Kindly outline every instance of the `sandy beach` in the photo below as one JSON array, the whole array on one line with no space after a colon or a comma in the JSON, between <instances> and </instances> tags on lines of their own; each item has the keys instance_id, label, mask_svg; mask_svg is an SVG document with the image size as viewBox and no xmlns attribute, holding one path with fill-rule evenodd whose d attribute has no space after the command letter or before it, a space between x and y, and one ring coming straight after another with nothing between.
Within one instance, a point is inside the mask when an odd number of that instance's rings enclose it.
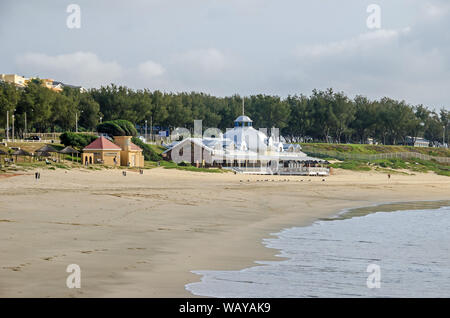
<instances>
[{"instance_id":1,"label":"sandy beach","mask_svg":"<svg viewBox=\"0 0 450 318\"><path fill-rule=\"evenodd\" d=\"M379 203L427 200L449 200L450 178L433 174L400 175L395 173L389 181L386 174L373 172L360 173L342 170L338 170L324 181L319 177L251 176L242 175L192 172L156 168L143 173L128 172L127 176L122 176L122 170L89 171L85 170L41 170L41 180L35 180L31 171L23 175L0 178L0 297L193 297L183 286L201 279L191 270L236 270L255 265L254 261L275 259L276 250L266 249L261 240L286 227L307 225L322 217L330 216L346 208L367 206ZM67 289L66 284L66 267L70 264L78 264L82 270L81 289Z\"/></svg>"}]
</instances>

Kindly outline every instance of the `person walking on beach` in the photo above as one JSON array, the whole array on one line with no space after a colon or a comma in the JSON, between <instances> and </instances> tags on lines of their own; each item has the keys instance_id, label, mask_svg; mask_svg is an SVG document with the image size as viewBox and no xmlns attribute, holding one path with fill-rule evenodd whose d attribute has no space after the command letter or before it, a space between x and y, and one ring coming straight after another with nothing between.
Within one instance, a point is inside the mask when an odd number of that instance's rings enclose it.
<instances>
[{"instance_id":1,"label":"person walking on beach","mask_svg":"<svg viewBox=\"0 0 450 318\"><path fill-rule=\"evenodd\" d=\"M392 177L390 176L392 175L388 174L388 180Z\"/></svg>"}]
</instances>

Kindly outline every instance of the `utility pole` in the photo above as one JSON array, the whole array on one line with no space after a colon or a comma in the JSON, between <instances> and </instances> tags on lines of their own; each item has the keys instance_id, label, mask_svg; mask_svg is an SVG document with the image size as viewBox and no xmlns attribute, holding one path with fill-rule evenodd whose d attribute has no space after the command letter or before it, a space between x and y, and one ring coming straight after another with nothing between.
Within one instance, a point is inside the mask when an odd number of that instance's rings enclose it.
<instances>
[{"instance_id":1,"label":"utility pole","mask_svg":"<svg viewBox=\"0 0 450 318\"><path fill-rule=\"evenodd\" d=\"M153 137L152 132L153 134L152 123L152 116L151 116L150 131L150 138L153 143Z\"/></svg>"},{"instance_id":2,"label":"utility pole","mask_svg":"<svg viewBox=\"0 0 450 318\"><path fill-rule=\"evenodd\" d=\"M75 113L76 117L76 131L78 134L78 112ZM81 114L81 113L84 111L80 111L80 116Z\"/></svg>"},{"instance_id":3,"label":"utility pole","mask_svg":"<svg viewBox=\"0 0 450 318\"><path fill-rule=\"evenodd\" d=\"M146 143L148 141L147 126L147 120L145 120L145 137Z\"/></svg>"},{"instance_id":4,"label":"utility pole","mask_svg":"<svg viewBox=\"0 0 450 318\"><path fill-rule=\"evenodd\" d=\"M24 118L25 123L24 136L25 134L24 138L26 138L27 128L27 114L25 111L24 116L25 114L25 120Z\"/></svg>"},{"instance_id":5,"label":"utility pole","mask_svg":"<svg viewBox=\"0 0 450 318\"><path fill-rule=\"evenodd\" d=\"M14 122L15 116L13 112L12 119L12 139L14 143L15 141L15 137Z\"/></svg>"},{"instance_id":6,"label":"utility pole","mask_svg":"<svg viewBox=\"0 0 450 318\"><path fill-rule=\"evenodd\" d=\"M445 139L446 125L444 125L443 128L443 147L445 147Z\"/></svg>"},{"instance_id":7,"label":"utility pole","mask_svg":"<svg viewBox=\"0 0 450 318\"><path fill-rule=\"evenodd\" d=\"M9 111L7 111L6 114L6 140L9 141Z\"/></svg>"}]
</instances>

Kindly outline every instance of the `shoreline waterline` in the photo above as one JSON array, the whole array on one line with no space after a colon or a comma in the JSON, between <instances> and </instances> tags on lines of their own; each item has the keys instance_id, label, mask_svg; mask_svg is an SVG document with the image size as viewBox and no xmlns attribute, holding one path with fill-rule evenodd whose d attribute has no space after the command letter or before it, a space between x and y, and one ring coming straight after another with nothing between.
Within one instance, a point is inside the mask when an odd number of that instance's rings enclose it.
<instances>
[{"instance_id":1,"label":"shoreline waterline","mask_svg":"<svg viewBox=\"0 0 450 318\"><path fill-rule=\"evenodd\" d=\"M310 295L305 294L300 296L293 294L288 294L265 295L261 296L257 293L243 294L234 295L222 290L215 295L213 291L208 289L207 285L214 288L220 286L220 281L225 282L221 288L226 289L225 285L229 284L228 288L232 290L239 290L236 285L252 283L255 284L262 284L268 287L267 282L261 282L268 277L263 277L260 282L249 279L245 278L241 282L239 276L252 277L241 273L248 271L258 272L257 267L276 267L272 264L292 262L292 250L283 250L283 244L275 243L282 240L282 236L303 229L311 229L313 235L316 234L312 228L323 222L338 222L347 221L356 218L363 218L372 215L408 213L416 211L421 212L429 212L444 210L447 215L450 211L450 200L424 200L422 201L409 201L377 203L372 205L352 208L345 208L328 217L319 218L310 224L297 226L287 227L275 233L270 233L271 238L263 238L262 243L266 248L278 250L275 256L279 260L256 260L253 266L244 268L236 271L223 271L195 270L191 272L200 276L200 281L194 283L186 284L184 288L195 296L206 297L306 297L372 297L370 296L380 297L380 295L373 293L365 294L339 293L335 294L324 291L322 295L314 295L313 290ZM326 257L326 255L317 254L316 258ZM277 275L277 271L271 271L269 275ZM235 285L230 282L236 279ZM402 295L394 294L394 296L402 297ZM319 238L319 240L329 240L324 238ZM358 242L371 243L366 241L360 241ZM289 285L285 285L284 288L289 288ZM333 238L329 241L333 244ZM272 284L279 283L272 281ZM341 261L346 261L345 258ZM338 284L345 284L341 282Z\"/></svg>"},{"instance_id":2,"label":"shoreline waterline","mask_svg":"<svg viewBox=\"0 0 450 318\"><path fill-rule=\"evenodd\" d=\"M384 212L393 212L409 210L416 210L427 209L431 210L436 209L447 206L450 206L450 200L423 200L419 201L404 201L392 202L376 203L372 205L352 208L347 208L340 211L333 216L324 218L319 218L318 221L327 221L342 220L350 218L363 216L367 215L371 213Z\"/></svg>"}]
</instances>

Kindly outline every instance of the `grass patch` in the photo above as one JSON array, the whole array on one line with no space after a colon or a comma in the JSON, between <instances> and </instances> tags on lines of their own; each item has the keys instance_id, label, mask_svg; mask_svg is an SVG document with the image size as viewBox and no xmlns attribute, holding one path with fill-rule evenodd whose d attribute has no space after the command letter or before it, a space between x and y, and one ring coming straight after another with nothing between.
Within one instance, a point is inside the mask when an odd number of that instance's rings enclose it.
<instances>
[{"instance_id":1,"label":"grass patch","mask_svg":"<svg viewBox=\"0 0 450 318\"><path fill-rule=\"evenodd\" d=\"M70 167L64 164L60 163L55 163L55 167L61 169L66 169L66 170L70 169Z\"/></svg>"},{"instance_id":2,"label":"grass patch","mask_svg":"<svg viewBox=\"0 0 450 318\"><path fill-rule=\"evenodd\" d=\"M374 169L375 171L384 173L389 174L412 175L414 175L414 173L408 173L404 171L394 170L386 168L379 167L375 167Z\"/></svg>"},{"instance_id":3,"label":"grass patch","mask_svg":"<svg viewBox=\"0 0 450 318\"><path fill-rule=\"evenodd\" d=\"M216 168L199 168L191 166L179 166L175 169L181 170L197 172L217 173L223 173L224 171L224 170Z\"/></svg>"},{"instance_id":4,"label":"grass patch","mask_svg":"<svg viewBox=\"0 0 450 318\"><path fill-rule=\"evenodd\" d=\"M347 160L330 164L330 167L356 171L369 171L373 169L380 172L391 173L397 172L400 173L409 174L400 170L409 170L407 171L422 173L433 172L439 175L450 176L450 165L442 164L434 160L424 160L412 158L405 160L397 158L390 159L383 159L370 161L352 160Z\"/></svg>"},{"instance_id":5,"label":"grass patch","mask_svg":"<svg viewBox=\"0 0 450 318\"><path fill-rule=\"evenodd\" d=\"M188 171L197 172L218 173L222 173L227 172L221 169L215 168L198 168L188 163L184 163L176 164L175 162L171 161L160 161L160 166L165 168L166 169L174 169ZM156 162L156 166L157 168L157 164Z\"/></svg>"},{"instance_id":6,"label":"grass patch","mask_svg":"<svg viewBox=\"0 0 450 318\"><path fill-rule=\"evenodd\" d=\"M405 161L401 159L395 158L391 158L393 159L382 159L370 161L374 164L384 168L399 169L408 169L408 162Z\"/></svg>"},{"instance_id":7,"label":"grass patch","mask_svg":"<svg viewBox=\"0 0 450 318\"><path fill-rule=\"evenodd\" d=\"M158 145L148 144L149 147L158 154L160 155L161 154L166 150L166 148L160 145Z\"/></svg>"},{"instance_id":8,"label":"grass patch","mask_svg":"<svg viewBox=\"0 0 450 318\"><path fill-rule=\"evenodd\" d=\"M305 152L316 150L328 151L332 151L340 153L351 154L365 154L369 155L385 153L408 152L414 152L432 156L446 157L450 157L450 149L446 148L417 147L407 146L403 146L379 145L357 144L338 144L316 143L301 143L302 148Z\"/></svg>"},{"instance_id":9,"label":"grass patch","mask_svg":"<svg viewBox=\"0 0 450 318\"><path fill-rule=\"evenodd\" d=\"M339 162L331 164L330 163L330 167L356 171L370 171L371 167L364 161L353 160L349 160L347 161Z\"/></svg>"}]
</instances>

